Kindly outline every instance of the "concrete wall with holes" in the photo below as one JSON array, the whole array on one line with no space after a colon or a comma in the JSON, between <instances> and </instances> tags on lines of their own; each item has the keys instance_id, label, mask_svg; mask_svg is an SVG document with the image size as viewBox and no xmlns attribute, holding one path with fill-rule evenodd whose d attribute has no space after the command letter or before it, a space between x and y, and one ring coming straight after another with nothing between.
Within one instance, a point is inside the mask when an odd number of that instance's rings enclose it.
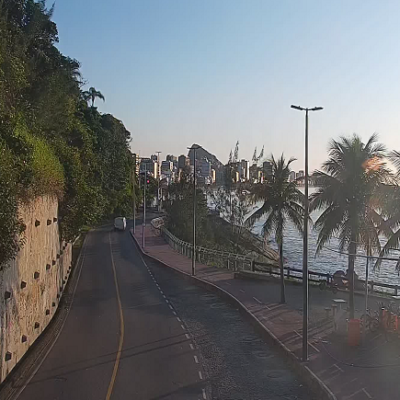
<instances>
[{"instance_id":1,"label":"concrete wall with holes","mask_svg":"<svg viewBox=\"0 0 400 400\"><path fill-rule=\"evenodd\" d=\"M60 241L58 221L58 204L55 198L46 196L38 198L30 204L20 208L20 215L26 226L25 234L26 240L25 244L14 261L10 262L0 273L0 382L2 382L44 330L54 315L69 275L72 259L72 245Z\"/></svg>"}]
</instances>

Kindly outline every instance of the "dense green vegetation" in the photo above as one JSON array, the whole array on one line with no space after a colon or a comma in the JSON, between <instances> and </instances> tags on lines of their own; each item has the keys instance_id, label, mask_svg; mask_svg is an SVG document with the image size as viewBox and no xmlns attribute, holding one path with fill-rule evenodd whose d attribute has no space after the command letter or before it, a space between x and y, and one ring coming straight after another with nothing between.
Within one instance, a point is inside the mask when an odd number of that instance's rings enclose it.
<instances>
[{"instance_id":1,"label":"dense green vegetation","mask_svg":"<svg viewBox=\"0 0 400 400\"><path fill-rule=\"evenodd\" d=\"M86 92L82 91L82 79L79 69L79 62L60 53L56 46L58 39L57 27L51 19L53 9L46 9L45 1L21 0L0 0L0 266L13 257L23 242L23 222L18 219L17 209L21 202L27 202L39 195L53 195L59 198L59 219L63 239L70 240L76 236L82 226L93 224L101 218L117 213L127 213L131 210L133 161L129 148L130 135L120 120L108 114L100 114L94 106L95 98L105 99L103 95L92 87Z\"/></svg>"}]
</instances>

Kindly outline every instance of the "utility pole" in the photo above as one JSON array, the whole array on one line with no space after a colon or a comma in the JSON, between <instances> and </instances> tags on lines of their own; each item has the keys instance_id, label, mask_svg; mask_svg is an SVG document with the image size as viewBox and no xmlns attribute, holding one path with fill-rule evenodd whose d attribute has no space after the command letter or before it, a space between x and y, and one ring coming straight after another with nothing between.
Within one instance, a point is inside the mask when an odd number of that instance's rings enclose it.
<instances>
[{"instance_id":1,"label":"utility pole","mask_svg":"<svg viewBox=\"0 0 400 400\"><path fill-rule=\"evenodd\" d=\"M365 346L366 342L366 336L367 322L368 302L368 289L369 269L369 258L371 254L370 245L368 241L367 250L366 266L365 275L365 293L364 318L364 323L362 335L363 343Z\"/></svg>"},{"instance_id":2,"label":"utility pole","mask_svg":"<svg viewBox=\"0 0 400 400\"><path fill-rule=\"evenodd\" d=\"M160 182L160 174L161 170L160 163L160 157L161 151L156 151L157 155L157 169L158 185L157 196L157 200L158 212L162 211L161 210L161 201Z\"/></svg>"},{"instance_id":3,"label":"utility pole","mask_svg":"<svg viewBox=\"0 0 400 400\"><path fill-rule=\"evenodd\" d=\"M142 233L142 249L146 248L145 247L145 234L146 216L146 197L147 179L147 171L145 168L144 179L144 188L143 207L143 214Z\"/></svg>"},{"instance_id":4,"label":"utility pole","mask_svg":"<svg viewBox=\"0 0 400 400\"><path fill-rule=\"evenodd\" d=\"M189 150L193 150L194 159L193 164L194 169L193 172L193 242L192 263L192 276L196 276L196 151L201 147L200 146L188 148Z\"/></svg>"},{"instance_id":5,"label":"utility pole","mask_svg":"<svg viewBox=\"0 0 400 400\"><path fill-rule=\"evenodd\" d=\"M324 109L321 107L305 108L298 106L291 105L291 108L302 111L305 111L305 157L304 178L305 182L304 193L304 206L303 237L303 322L302 345L302 361L308 361L308 314L309 292L308 258L308 227L309 211L308 188L308 178L309 180L308 171L308 111L318 111Z\"/></svg>"},{"instance_id":6,"label":"utility pole","mask_svg":"<svg viewBox=\"0 0 400 400\"><path fill-rule=\"evenodd\" d=\"M133 181L133 234L135 234L136 224L136 156L134 162Z\"/></svg>"}]
</instances>

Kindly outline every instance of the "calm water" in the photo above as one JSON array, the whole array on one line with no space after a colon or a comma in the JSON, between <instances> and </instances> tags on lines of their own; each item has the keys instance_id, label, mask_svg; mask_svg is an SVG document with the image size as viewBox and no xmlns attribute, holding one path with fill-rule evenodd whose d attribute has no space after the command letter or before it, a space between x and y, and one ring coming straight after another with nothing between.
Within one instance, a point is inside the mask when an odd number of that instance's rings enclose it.
<instances>
[{"instance_id":1,"label":"calm water","mask_svg":"<svg viewBox=\"0 0 400 400\"><path fill-rule=\"evenodd\" d=\"M318 233L311 228L309 236L309 270L334 273L337 269L347 270L347 256L336 253L327 248L338 251L338 240L333 237L327 246L317 256L315 253ZM291 223L288 223L284 236L284 255L287 265L296 268L302 268L302 237ZM379 270L375 271L370 266L369 279L376 281L393 284L400 284L400 278L395 270L396 261L383 261ZM365 278L365 270L366 258L357 258L355 269L360 278ZM265 220L265 218L257 222L253 229L253 233L261 234L262 226ZM312 212L311 217L314 222L322 211ZM276 248L275 241L271 238L271 246ZM310 195L316 188L310 188ZM360 250L359 254L364 254Z\"/></svg>"}]
</instances>

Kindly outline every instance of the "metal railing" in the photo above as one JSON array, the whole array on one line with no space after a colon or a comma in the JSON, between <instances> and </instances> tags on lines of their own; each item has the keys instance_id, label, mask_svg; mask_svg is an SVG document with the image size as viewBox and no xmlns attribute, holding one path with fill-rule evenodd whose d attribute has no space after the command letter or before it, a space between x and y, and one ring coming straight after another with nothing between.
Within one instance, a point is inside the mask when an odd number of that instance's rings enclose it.
<instances>
[{"instance_id":1,"label":"metal railing","mask_svg":"<svg viewBox=\"0 0 400 400\"><path fill-rule=\"evenodd\" d=\"M196 246L196 262L215 267L224 268L232 271L251 270L253 259L245 256L227 252L205 248L200 246ZM177 252L191 259L193 255L193 245L187 242L181 240L168 231L158 217L156 220L151 221L152 228L157 231L159 235L163 237L166 242Z\"/></svg>"},{"instance_id":2,"label":"metal railing","mask_svg":"<svg viewBox=\"0 0 400 400\"><path fill-rule=\"evenodd\" d=\"M380 282L375 282L369 279L368 283L369 287L369 292L381 293L382 294L398 296L400 292L400 286L396 285L388 284ZM280 271L278 267L270 266L272 265L254 261L252 265L252 272L260 272L272 275L280 276ZM313 283L319 283L323 280L327 281L331 278L332 274L323 272L309 270L309 281ZM302 269L300 269L284 266L284 273L286 279L290 279L302 281ZM365 280L361 279L358 279L358 283L365 286ZM343 280L346 281L345 277Z\"/></svg>"}]
</instances>

